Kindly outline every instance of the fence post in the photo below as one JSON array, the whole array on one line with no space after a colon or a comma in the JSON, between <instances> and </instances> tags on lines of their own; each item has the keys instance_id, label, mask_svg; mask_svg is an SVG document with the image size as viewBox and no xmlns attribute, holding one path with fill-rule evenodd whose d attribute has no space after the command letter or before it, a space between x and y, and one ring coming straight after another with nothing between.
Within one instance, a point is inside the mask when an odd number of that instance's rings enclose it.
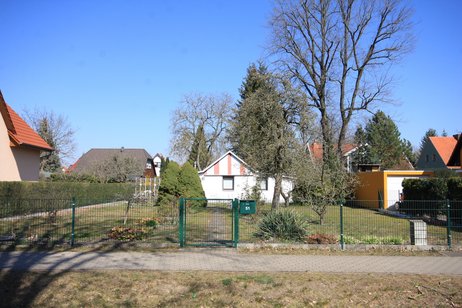
<instances>
[{"instance_id":1,"label":"fence post","mask_svg":"<svg viewBox=\"0 0 462 308\"><path fill-rule=\"evenodd\" d=\"M180 198L179 203L179 239L180 247L183 248L185 244L184 231L184 216L185 202L184 198Z\"/></svg>"},{"instance_id":2,"label":"fence post","mask_svg":"<svg viewBox=\"0 0 462 308\"><path fill-rule=\"evenodd\" d=\"M450 250L452 247L452 243L451 226L451 208L449 200L447 200L447 243Z\"/></svg>"},{"instance_id":3,"label":"fence post","mask_svg":"<svg viewBox=\"0 0 462 308\"><path fill-rule=\"evenodd\" d=\"M71 247L74 246L75 240L75 207L76 203L75 201L75 197L73 197L71 202L72 210L72 214L71 231Z\"/></svg>"},{"instance_id":4,"label":"fence post","mask_svg":"<svg viewBox=\"0 0 462 308\"><path fill-rule=\"evenodd\" d=\"M233 237L233 247L236 249L239 241L239 201L238 199L234 199L232 203L233 213L233 220L234 218L233 224L234 230Z\"/></svg>"},{"instance_id":5,"label":"fence post","mask_svg":"<svg viewBox=\"0 0 462 308\"><path fill-rule=\"evenodd\" d=\"M340 204L340 238L341 248L343 251L345 247L344 238L344 229L343 212L343 201L341 201Z\"/></svg>"}]
</instances>

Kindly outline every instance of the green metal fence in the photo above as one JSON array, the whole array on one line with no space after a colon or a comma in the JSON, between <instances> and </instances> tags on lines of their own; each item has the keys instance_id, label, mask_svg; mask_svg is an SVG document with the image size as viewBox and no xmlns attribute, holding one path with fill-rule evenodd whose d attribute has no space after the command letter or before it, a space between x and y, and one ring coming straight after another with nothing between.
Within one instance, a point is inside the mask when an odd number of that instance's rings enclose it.
<instances>
[{"instance_id":1,"label":"green metal fence","mask_svg":"<svg viewBox=\"0 0 462 308\"><path fill-rule=\"evenodd\" d=\"M0 244L28 244L32 245L83 244L103 242L125 242L130 241L178 245L195 245L224 244L235 247L238 243L254 243L263 241L256 234L263 217L272 210L270 205L257 205L257 214L233 214L233 206L231 200L184 200L183 204L185 211L182 218L179 203L174 203L170 206L158 206L142 200L120 201L100 201L61 199L23 199L9 200L0 198ZM335 244L344 247L355 244L407 245L412 243L411 228L411 221L421 221L425 227L425 240L427 245L462 246L462 202L441 200L433 201L408 201L397 203L393 210L368 209L377 204L377 200L366 201L359 200L326 206L322 215L313 206L299 205L291 205L283 209L297 212L308 225L307 236L296 243L317 244ZM179 228L183 220L184 229ZM274 237L273 242L281 241Z\"/></svg>"},{"instance_id":2,"label":"green metal fence","mask_svg":"<svg viewBox=\"0 0 462 308\"><path fill-rule=\"evenodd\" d=\"M83 244L114 241L139 241L155 243L178 243L177 231L178 227L178 207L176 203L166 207L159 207L142 200L120 201L104 201L74 200L70 199L62 200L29 200L23 199L12 202L6 199L0 199L0 243L9 244L14 243L19 244L46 245L50 246L63 243L76 244Z\"/></svg>"},{"instance_id":3,"label":"green metal fence","mask_svg":"<svg viewBox=\"0 0 462 308\"><path fill-rule=\"evenodd\" d=\"M179 235L180 247L189 246L224 246L237 247L239 232L238 200L224 199L181 198L179 202Z\"/></svg>"}]
</instances>

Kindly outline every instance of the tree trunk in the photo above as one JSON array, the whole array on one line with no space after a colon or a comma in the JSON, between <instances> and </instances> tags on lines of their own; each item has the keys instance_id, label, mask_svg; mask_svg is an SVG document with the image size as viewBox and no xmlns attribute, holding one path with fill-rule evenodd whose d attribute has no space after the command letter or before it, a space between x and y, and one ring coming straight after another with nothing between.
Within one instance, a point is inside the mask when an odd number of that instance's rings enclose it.
<instances>
[{"instance_id":1,"label":"tree trunk","mask_svg":"<svg viewBox=\"0 0 462 308\"><path fill-rule=\"evenodd\" d=\"M281 195L282 189L282 176L281 174L277 174L275 177L275 184L272 202L272 210L274 210L278 208L279 204L279 196Z\"/></svg>"},{"instance_id":2,"label":"tree trunk","mask_svg":"<svg viewBox=\"0 0 462 308\"><path fill-rule=\"evenodd\" d=\"M290 199L291 193L292 192L290 192L286 194L282 191L282 188L281 190L281 196L283 197L284 201L284 205L285 207L289 206Z\"/></svg>"}]
</instances>

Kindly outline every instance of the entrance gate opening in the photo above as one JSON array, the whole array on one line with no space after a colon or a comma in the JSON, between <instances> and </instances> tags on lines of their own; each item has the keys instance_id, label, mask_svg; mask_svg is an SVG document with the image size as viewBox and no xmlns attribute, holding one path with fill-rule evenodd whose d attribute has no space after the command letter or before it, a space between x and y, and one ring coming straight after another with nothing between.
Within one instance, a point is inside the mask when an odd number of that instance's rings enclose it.
<instances>
[{"instance_id":1,"label":"entrance gate opening","mask_svg":"<svg viewBox=\"0 0 462 308\"><path fill-rule=\"evenodd\" d=\"M191 198L181 198L179 210L179 237L180 247L191 246L218 246L237 247L239 232L239 212L238 214L239 202L237 199L213 199Z\"/></svg>"}]
</instances>

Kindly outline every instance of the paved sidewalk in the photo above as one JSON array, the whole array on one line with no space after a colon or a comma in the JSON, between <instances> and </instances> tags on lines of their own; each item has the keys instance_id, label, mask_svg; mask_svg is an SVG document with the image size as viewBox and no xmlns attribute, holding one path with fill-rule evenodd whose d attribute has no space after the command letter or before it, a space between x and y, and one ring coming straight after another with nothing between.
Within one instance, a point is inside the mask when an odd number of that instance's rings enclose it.
<instances>
[{"instance_id":1,"label":"paved sidewalk","mask_svg":"<svg viewBox=\"0 0 462 308\"><path fill-rule=\"evenodd\" d=\"M328 256L306 255L272 255L240 253L234 250L209 250L154 253L126 252L96 253L90 252L0 252L0 269L30 270L35 271L100 270L112 269L173 271L226 271L233 272L237 271L248 272L331 272L354 273L392 273L462 275L462 257L432 256L417 257L413 256Z\"/></svg>"}]
</instances>

